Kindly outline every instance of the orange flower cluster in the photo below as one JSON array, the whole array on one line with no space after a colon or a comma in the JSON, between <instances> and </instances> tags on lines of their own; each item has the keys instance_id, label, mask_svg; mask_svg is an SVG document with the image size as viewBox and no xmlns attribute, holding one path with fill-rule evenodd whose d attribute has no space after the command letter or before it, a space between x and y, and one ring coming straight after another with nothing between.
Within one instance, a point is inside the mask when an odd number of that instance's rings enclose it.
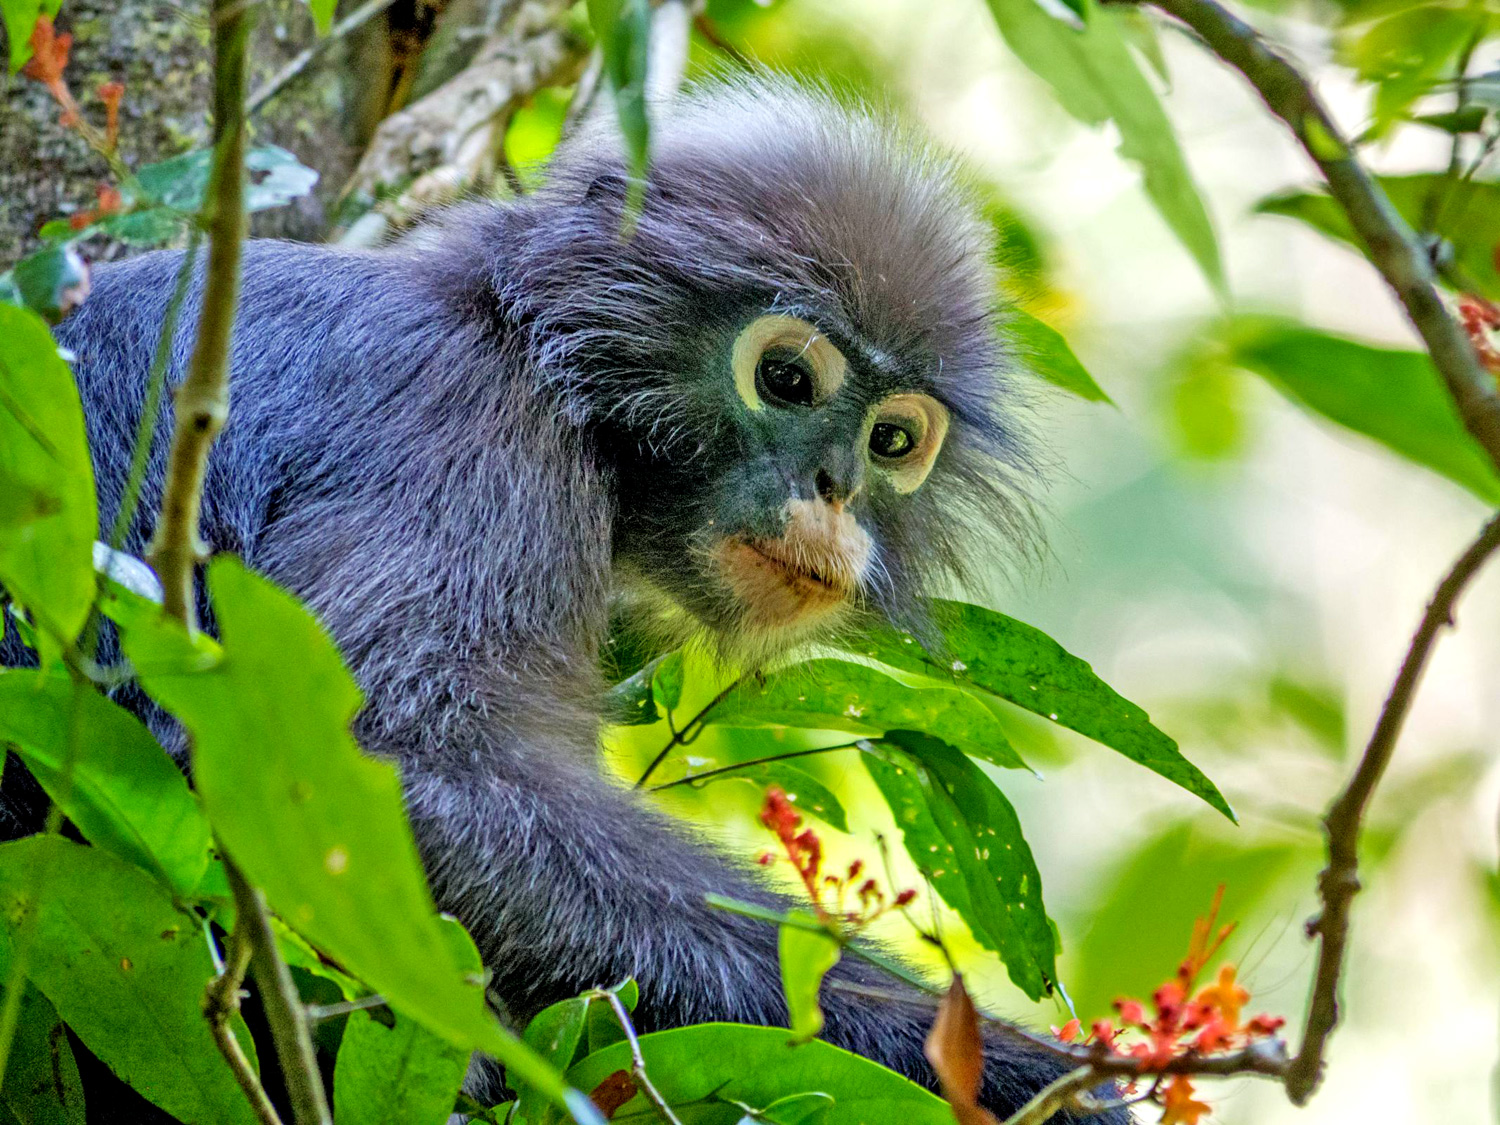
<instances>
[{"instance_id":1,"label":"orange flower cluster","mask_svg":"<svg viewBox=\"0 0 1500 1125\"><path fill-rule=\"evenodd\" d=\"M773 787L768 790L760 815L761 822L776 835L788 860L801 878L815 912L826 921L835 920L855 928L865 926L891 909L905 906L916 897L916 890L904 890L889 900L874 878L861 878L865 864L858 858L849 865L846 875L824 874L822 844L815 831L802 828L802 819L783 789ZM766 852L758 860L764 866L776 861L776 853Z\"/></svg>"},{"instance_id":2,"label":"orange flower cluster","mask_svg":"<svg viewBox=\"0 0 1500 1125\"><path fill-rule=\"evenodd\" d=\"M1233 964L1222 965L1213 983L1197 989L1198 976L1235 927L1232 922L1214 931L1224 889L1220 886L1208 916L1196 922L1187 957L1180 964L1176 974L1153 992L1150 1015L1142 1001L1124 996L1115 1002L1119 1022L1101 1018L1093 1023L1087 1041L1105 1044L1116 1057L1134 1059L1142 1074L1158 1073L1177 1059L1191 1055L1206 1055L1243 1047L1253 1041L1273 1036L1285 1022L1283 1018L1260 1014L1242 1023L1242 1012L1251 995L1237 981ZM1211 1107L1196 1099L1191 1077L1175 1073L1152 1095L1163 1107L1162 1125L1196 1125ZM1054 1033L1066 1043L1077 1039L1082 1027L1076 1018ZM1121 1045L1119 1038L1128 1034L1136 1041Z\"/></svg>"},{"instance_id":3,"label":"orange flower cluster","mask_svg":"<svg viewBox=\"0 0 1500 1125\"><path fill-rule=\"evenodd\" d=\"M95 92L105 107L106 127L102 133L83 117L79 106L67 83L65 71L69 62L72 37L70 33L58 33L49 17L42 15L37 20L29 41L33 54L22 70L23 74L45 85L63 111L59 123L62 127L75 129L95 149L107 157L112 157L118 144L119 128L119 111L125 88L122 82L115 81L103 82Z\"/></svg>"}]
</instances>

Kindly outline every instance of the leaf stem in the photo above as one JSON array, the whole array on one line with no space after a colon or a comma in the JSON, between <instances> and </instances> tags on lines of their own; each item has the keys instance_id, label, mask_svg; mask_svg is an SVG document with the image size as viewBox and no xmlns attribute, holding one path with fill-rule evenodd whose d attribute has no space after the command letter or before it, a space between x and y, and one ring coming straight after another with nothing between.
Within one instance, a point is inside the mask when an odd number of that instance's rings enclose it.
<instances>
[{"instance_id":1,"label":"leaf stem","mask_svg":"<svg viewBox=\"0 0 1500 1125\"><path fill-rule=\"evenodd\" d=\"M608 1004L626 1039L632 1060L631 1073L641 1091L652 1105L660 1118L669 1125L682 1125L665 1099L649 1079L637 1035L624 1004L615 992L603 989L597 989L585 994L592 1001L602 1001Z\"/></svg>"}]
</instances>

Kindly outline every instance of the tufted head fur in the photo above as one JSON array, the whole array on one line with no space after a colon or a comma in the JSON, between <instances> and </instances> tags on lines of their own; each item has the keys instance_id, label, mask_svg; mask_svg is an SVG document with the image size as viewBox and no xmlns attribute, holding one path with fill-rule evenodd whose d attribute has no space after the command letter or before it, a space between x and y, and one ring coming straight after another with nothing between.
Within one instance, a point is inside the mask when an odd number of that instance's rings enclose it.
<instances>
[{"instance_id":1,"label":"tufted head fur","mask_svg":"<svg viewBox=\"0 0 1500 1125\"><path fill-rule=\"evenodd\" d=\"M602 128L572 139L554 157L543 189L509 209L508 249L493 295L570 412L590 431L617 490L615 565L678 630L708 629L726 655L756 662L871 610L921 630L916 596L965 571L979 535L1024 548L1033 526L1021 481L1033 476L1018 416L1019 397L997 326L990 237L955 165L886 115L783 80L760 78L700 85L658 115L644 206L629 235L621 234L627 174L615 138ZM737 393L732 355L748 324L771 313L812 325L842 355L844 382L825 404L762 410ZM944 408L948 434L922 486L904 491L867 462L872 411L896 395L929 396Z\"/></svg>"}]
</instances>

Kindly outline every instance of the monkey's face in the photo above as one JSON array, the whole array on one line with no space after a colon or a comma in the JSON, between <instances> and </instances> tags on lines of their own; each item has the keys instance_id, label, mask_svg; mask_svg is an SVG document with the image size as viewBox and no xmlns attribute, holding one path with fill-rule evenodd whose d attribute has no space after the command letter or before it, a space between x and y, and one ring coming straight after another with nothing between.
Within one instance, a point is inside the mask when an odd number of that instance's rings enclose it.
<instances>
[{"instance_id":1,"label":"monkey's face","mask_svg":"<svg viewBox=\"0 0 1500 1125\"><path fill-rule=\"evenodd\" d=\"M697 456L681 467L641 464L623 472L622 490L634 515L621 529L620 546L637 573L740 659L758 660L834 626L848 611L880 599L881 586L893 580L891 540L941 457L951 413L906 360L865 347L837 317L808 311L805 315L766 311L707 332L698 345L703 377L693 380L694 418L701 433ZM641 490L679 497L669 507L641 517L652 506Z\"/></svg>"}]
</instances>

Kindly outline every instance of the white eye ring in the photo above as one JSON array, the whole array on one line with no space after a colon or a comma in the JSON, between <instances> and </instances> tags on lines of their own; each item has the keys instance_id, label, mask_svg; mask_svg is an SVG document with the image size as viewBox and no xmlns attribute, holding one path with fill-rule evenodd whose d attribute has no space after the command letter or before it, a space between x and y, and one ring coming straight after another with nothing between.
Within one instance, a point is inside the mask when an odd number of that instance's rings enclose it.
<instances>
[{"instance_id":1,"label":"white eye ring","mask_svg":"<svg viewBox=\"0 0 1500 1125\"><path fill-rule=\"evenodd\" d=\"M738 336L733 347L731 362L737 393L750 410L759 411L765 408L757 387L757 371L762 357L773 348L788 349L806 359L813 379L813 405L820 405L828 400L843 383L847 368L845 357L814 325L802 319L782 314L766 314L751 322Z\"/></svg>"},{"instance_id":2,"label":"white eye ring","mask_svg":"<svg viewBox=\"0 0 1500 1125\"><path fill-rule=\"evenodd\" d=\"M932 468L949 428L950 416L946 407L931 396L920 394L898 394L887 398L874 405L869 412L864 429L864 443L872 464L884 473L898 493L910 494L924 483ZM914 442L912 448L897 458L884 457L869 449L870 438L875 426L883 423L899 426L909 434Z\"/></svg>"}]
</instances>

